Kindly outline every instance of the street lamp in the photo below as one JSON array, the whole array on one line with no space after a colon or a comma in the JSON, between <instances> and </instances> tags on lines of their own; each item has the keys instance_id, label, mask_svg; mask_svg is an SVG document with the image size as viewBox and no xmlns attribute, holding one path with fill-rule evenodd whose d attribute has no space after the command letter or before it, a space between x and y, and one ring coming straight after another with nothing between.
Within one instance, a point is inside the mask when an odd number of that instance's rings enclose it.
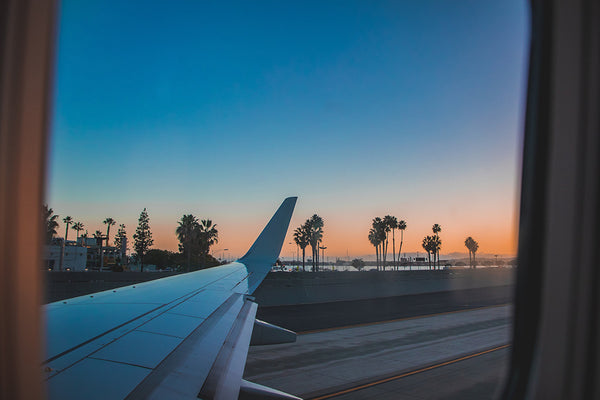
<instances>
[{"instance_id":1,"label":"street lamp","mask_svg":"<svg viewBox=\"0 0 600 400\"><path fill-rule=\"evenodd\" d=\"M324 250L328 248L324 246L321 246L318 248L322 250L322 261L321 261L323 269L324 269L325 258L324 257Z\"/></svg>"},{"instance_id":2,"label":"street lamp","mask_svg":"<svg viewBox=\"0 0 600 400\"><path fill-rule=\"evenodd\" d=\"M222 255L221 260L225 259L224 258L224 252L230 250L226 248L222 250Z\"/></svg>"},{"instance_id":3,"label":"street lamp","mask_svg":"<svg viewBox=\"0 0 600 400\"><path fill-rule=\"evenodd\" d=\"M224 248L222 249L213 250L213 254L217 256L218 256L218 252L221 251L222 253L221 261L222 260L224 259L224 252L230 250L226 248Z\"/></svg>"}]
</instances>

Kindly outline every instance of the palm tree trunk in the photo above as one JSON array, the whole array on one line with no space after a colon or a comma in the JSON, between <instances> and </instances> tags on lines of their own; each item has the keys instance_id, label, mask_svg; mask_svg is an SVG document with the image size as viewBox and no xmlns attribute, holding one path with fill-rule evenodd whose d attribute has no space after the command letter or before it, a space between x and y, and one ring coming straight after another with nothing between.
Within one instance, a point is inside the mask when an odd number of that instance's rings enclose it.
<instances>
[{"instance_id":1,"label":"palm tree trunk","mask_svg":"<svg viewBox=\"0 0 600 400\"><path fill-rule=\"evenodd\" d=\"M395 248L395 229L392 229L393 237L393 266L396 271L397 269L396 261Z\"/></svg>"},{"instance_id":2,"label":"palm tree trunk","mask_svg":"<svg viewBox=\"0 0 600 400\"><path fill-rule=\"evenodd\" d=\"M376 256L376 268L378 272L379 269L379 245L377 245L375 246Z\"/></svg>"},{"instance_id":3,"label":"palm tree trunk","mask_svg":"<svg viewBox=\"0 0 600 400\"><path fill-rule=\"evenodd\" d=\"M403 243L403 234L404 230L401 230L401 240L399 248L398 256L398 260L400 263L401 257L401 251Z\"/></svg>"},{"instance_id":4,"label":"palm tree trunk","mask_svg":"<svg viewBox=\"0 0 600 400\"><path fill-rule=\"evenodd\" d=\"M430 253L428 250L428 260L429 270L431 270L431 260Z\"/></svg>"},{"instance_id":5,"label":"palm tree trunk","mask_svg":"<svg viewBox=\"0 0 600 400\"><path fill-rule=\"evenodd\" d=\"M305 272L305 248L306 247L302 248L302 262L303 272Z\"/></svg>"},{"instance_id":6,"label":"palm tree trunk","mask_svg":"<svg viewBox=\"0 0 600 400\"><path fill-rule=\"evenodd\" d=\"M382 242L382 269L384 272L386 267L387 249L387 241L388 243L387 237L387 233L385 241Z\"/></svg>"}]
</instances>

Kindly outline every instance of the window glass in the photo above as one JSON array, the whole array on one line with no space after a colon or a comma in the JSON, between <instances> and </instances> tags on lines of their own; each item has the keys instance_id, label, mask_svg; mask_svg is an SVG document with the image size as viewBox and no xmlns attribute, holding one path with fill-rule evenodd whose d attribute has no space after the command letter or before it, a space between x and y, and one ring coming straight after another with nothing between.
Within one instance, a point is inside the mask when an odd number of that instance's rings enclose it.
<instances>
[{"instance_id":1,"label":"window glass","mask_svg":"<svg viewBox=\"0 0 600 400\"><path fill-rule=\"evenodd\" d=\"M528 10L524 1L397 2L379 1L240 2L61 1L47 197L43 210L47 231L43 268L47 270L47 303L148 280L204 269L236 260L245 253L284 197L299 196L279 260L255 294L260 319L299 332L297 343L251 347L244 375L249 380L306 398L359 398L402 395L429 398L492 398L506 366L510 343L511 305L516 256L520 146L527 64ZM186 235L197 235L193 245L186 242Z\"/></svg>"}]
</instances>

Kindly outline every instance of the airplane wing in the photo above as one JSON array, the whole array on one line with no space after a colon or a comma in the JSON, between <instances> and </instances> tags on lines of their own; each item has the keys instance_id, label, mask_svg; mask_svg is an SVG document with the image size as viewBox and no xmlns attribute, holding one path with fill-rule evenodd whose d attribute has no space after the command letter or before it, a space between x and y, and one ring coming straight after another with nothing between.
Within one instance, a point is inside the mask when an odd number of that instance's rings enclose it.
<instances>
[{"instance_id":1,"label":"airplane wing","mask_svg":"<svg viewBox=\"0 0 600 400\"><path fill-rule=\"evenodd\" d=\"M295 333L255 319L257 305L250 296L270 270L280 252L297 198L286 198L245 256L230 264L52 303L45 306L47 330L46 360L43 364L50 399L238 399L268 398L275 399L298 399L293 396L242 379L249 344L283 343L295 341Z\"/></svg>"}]
</instances>

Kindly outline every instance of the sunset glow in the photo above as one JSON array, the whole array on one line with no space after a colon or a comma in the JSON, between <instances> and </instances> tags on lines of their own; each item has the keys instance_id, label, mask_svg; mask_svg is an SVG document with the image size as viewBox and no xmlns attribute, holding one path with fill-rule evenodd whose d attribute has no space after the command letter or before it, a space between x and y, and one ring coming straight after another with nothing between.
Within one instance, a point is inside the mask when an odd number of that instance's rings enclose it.
<instances>
[{"instance_id":1,"label":"sunset glow","mask_svg":"<svg viewBox=\"0 0 600 400\"><path fill-rule=\"evenodd\" d=\"M441 224L442 254L465 253L464 239L470 235L480 243L480 253L512 255L516 252L521 128L524 103L527 37L526 10L521 2L414 2L411 6L401 2L285 2L253 5L194 2L144 2L144 9L120 2L64 0L61 9L47 203L58 214L84 223L88 232L107 231L101 220L109 216L126 225L130 242L142 208L147 207L156 248L178 251L175 230L183 213L216 222L220 241L212 250L229 258L242 256L284 198L298 195L298 202L281 257L296 256L290 233L314 213L323 217L327 258L375 256L367 237L372 218L389 214L406 221L403 252L423 252L421 241L434 223Z\"/></svg>"}]
</instances>

